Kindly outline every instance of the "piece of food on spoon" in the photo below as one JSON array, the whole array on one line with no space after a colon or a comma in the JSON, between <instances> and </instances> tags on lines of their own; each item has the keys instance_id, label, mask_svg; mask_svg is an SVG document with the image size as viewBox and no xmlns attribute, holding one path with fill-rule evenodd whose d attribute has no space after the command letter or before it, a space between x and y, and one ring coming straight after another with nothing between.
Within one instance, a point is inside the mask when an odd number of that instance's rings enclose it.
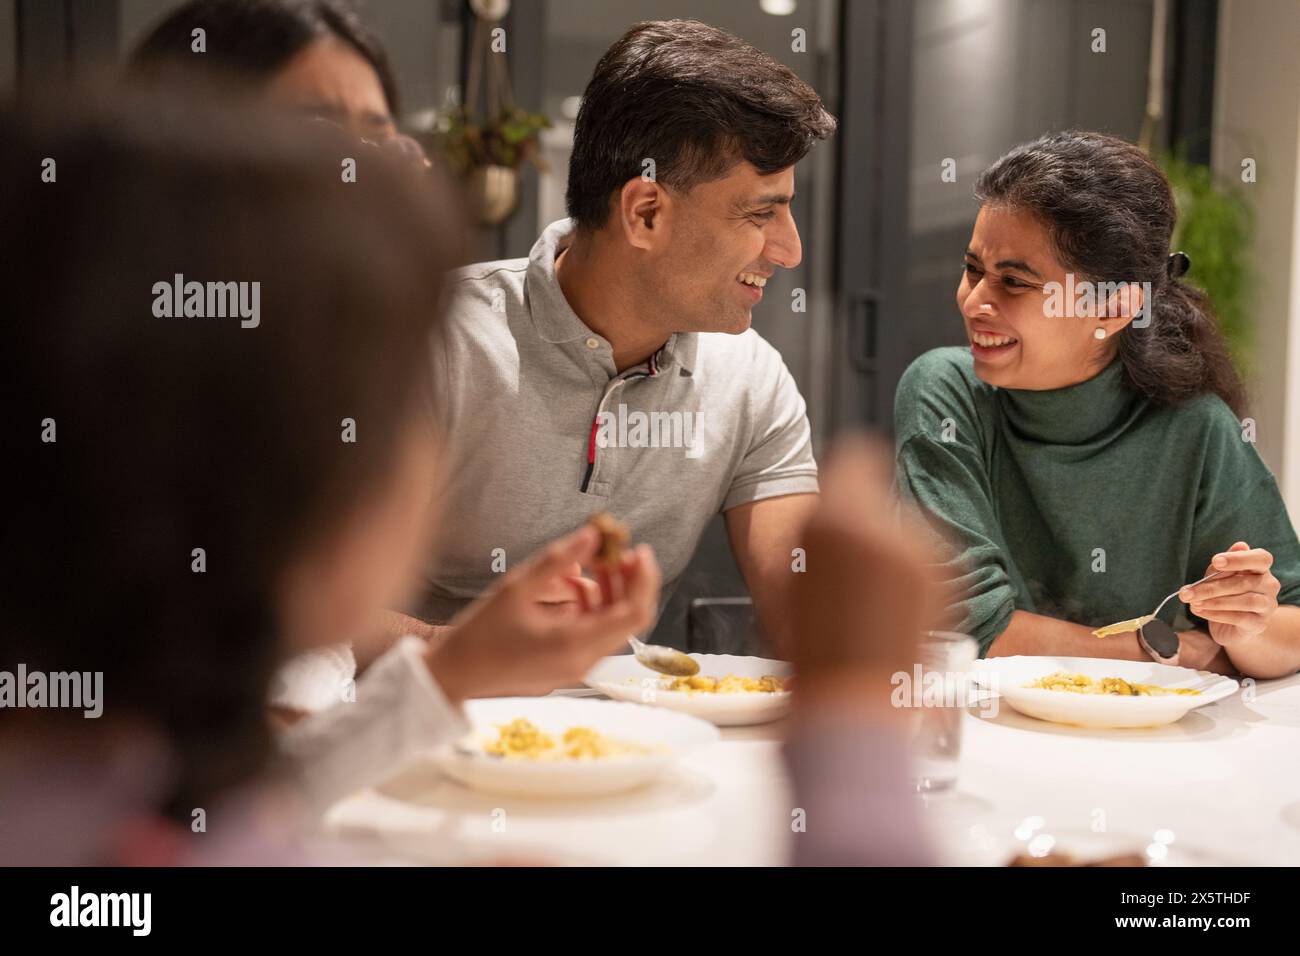
<instances>
[{"instance_id":1,"label":"piece of food on spoon","mask_svg":"<svg viewBox=\"0 0 1300 956\"><path fill-rule=\"evenodd\" d=\"M642 665L660 673L678 679L691 677L699 673L699 663L687 654L672 648L657 645L643 644L636 649L636 658Z\"/></svg>"},{"instance_id":2,"label":"piece of food on spoon","mask_svg":"<svg viewBox=\"0 0 1300 956\"><path fill-rule=\"evenodd\" d=\"M1134 632L1138 630L1144 625L1154 619L1154 615L1143 615L1145 616L1119 622L1097 629L1092 632L1098 639L1123 633Z\"/></svg>"}]
</instances>

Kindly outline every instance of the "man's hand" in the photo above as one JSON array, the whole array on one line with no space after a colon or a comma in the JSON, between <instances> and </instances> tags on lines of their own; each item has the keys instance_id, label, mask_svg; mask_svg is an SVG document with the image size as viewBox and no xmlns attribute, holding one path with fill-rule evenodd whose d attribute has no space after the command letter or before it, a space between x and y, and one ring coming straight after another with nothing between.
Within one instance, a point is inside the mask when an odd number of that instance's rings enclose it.
<instances>
[{"instance_id":1,"label":"man's hand","mask_svg":"<svg viewBox=\"0 0 1300 956\"><path fill-rule=\"evenodd\" d=\"M593 582L572 573L593 560L599 545L599 533L586 525L507 573L497 584L458 615L441 641L431 644L426 659L441 688L454 702L473 697L546 693L560 686L576 684L600 658L618 649L628 637L648 629L656 616L661 576L653 551L644 543L627 553L618 567L608 572L610 600L604 602ZM567 585L572 601L559 603L558 579Z\"/></svg>"}]
</instances>

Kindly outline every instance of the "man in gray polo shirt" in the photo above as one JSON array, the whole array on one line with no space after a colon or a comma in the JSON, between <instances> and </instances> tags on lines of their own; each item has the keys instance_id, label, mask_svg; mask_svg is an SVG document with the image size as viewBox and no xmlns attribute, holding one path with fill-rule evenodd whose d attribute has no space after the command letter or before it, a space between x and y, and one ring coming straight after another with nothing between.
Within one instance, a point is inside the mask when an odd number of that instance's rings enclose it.
<instances>
[{"instance_id":1,"label":"man in gray polo shirt","mask_svg":"<svg viewBox=\"0 0 1300 956\"><path fill-rule=\"evenodd\" d=\"M436 355L437 406L446 424L445 532L428 574L426 602L417 611L425 621L444 623L508 568L601 511L609 511L655 549L669 595L715 513L724 512L734 555L767 629L781 628L778 596L788 581L801 528L816 500L817 476L803 400L777 352L750 328L752 309L774 269L798 266L802 250L791 212L795 163L836 125L813 90L782 65L736 37L701 23L680 21L636 25L598 63L577 120L567 195L571 219L549 225L526 259L481 263L458 272ZM556 600L573 594L557 581Z\"/></svg>"}]
</instances>

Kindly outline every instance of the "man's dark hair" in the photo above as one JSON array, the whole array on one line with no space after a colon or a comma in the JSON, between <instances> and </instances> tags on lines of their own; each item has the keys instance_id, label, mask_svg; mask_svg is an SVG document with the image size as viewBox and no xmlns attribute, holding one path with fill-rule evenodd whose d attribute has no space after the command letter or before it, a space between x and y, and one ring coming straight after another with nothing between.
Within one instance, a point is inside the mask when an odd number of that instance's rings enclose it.
<instances>
[{"instance_id":1,"label":"man's dark hair","mask_svg":"<svg viewBox=\"0 0 1300 956\"><path fill-rule=\"evenodd\" d=\"M817 140L828 137L837 125L814 90L785 66L738 37L696 20L642 22L631 28L602 56L584 93L576 125L567 189L567 209L581 230L600 229L608 218L610 196L643 172L644 159L654 160L656 181L681 191L722 176L739 161L746 160L766 175L787 168L802 159Z\"/></svg>"},{"instance_id":2,"label":"man's dark hair","mask_svg":"<svg viewBox=\"0 0 1300 956\"><path fill-rule=\"evenodd\" d=\"M235 76L253 84L266 82L310 43L331 35L347 44L372 66L378 76L391 114L396 118L399 108L397 86L382 44L349 5L339 0L190 0L157 24L135 49L129 63L133 75L148 76L180 66L190 68L197 64L227 76ZM202 55L191 52L192 30L202 27L206 36L206 50Z\"/></svg>"}]
</instances>

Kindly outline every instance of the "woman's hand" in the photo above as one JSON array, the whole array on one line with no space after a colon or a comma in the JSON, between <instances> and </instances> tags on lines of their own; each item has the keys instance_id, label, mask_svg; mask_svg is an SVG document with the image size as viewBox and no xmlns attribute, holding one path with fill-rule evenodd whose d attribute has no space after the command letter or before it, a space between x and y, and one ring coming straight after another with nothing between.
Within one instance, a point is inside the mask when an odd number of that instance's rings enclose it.
<instances>
[{"instance_id":1,"label":"woman's hand","mask_svg":"<svg viewBox=\"0 0 1300 956\"><path fill-rule=\"evenodd\" d=\"M546 693L560 686L575 686L598 660L624 646L627 637L647 630L655 619L660 591L660 571L652 550L644 543L626 553L620 565L607 573L610 599L603 602L596 584L571 573L594 558L599 546L599 532L586 524L512 570L455 618L443 640L432 643L425 659L443 691L453 702L475 697ZM566 581L574 601L557 604L556 580Z\"/></svg>"},{"instance_id":2,"label":"woman's hand","mask_svg":"<svg viewBox=\"0 0 1300 956\"><path fill-rule=\"evenodd\" d=\"M1247 543L1238 541L1228 550L1215 556L1206 571L1206 575L1219 571L1226 571L1222 576L1191 587L1184 587L1179 593L1179 598L1189 605L1191 611L1208 622L1210 635L1216 643L1224 647L1234 647L1264 632L1278 608L1279 581L1271 574L1272 555L1265 549L1251 549Z\"/></svg>"}]
</instances>

